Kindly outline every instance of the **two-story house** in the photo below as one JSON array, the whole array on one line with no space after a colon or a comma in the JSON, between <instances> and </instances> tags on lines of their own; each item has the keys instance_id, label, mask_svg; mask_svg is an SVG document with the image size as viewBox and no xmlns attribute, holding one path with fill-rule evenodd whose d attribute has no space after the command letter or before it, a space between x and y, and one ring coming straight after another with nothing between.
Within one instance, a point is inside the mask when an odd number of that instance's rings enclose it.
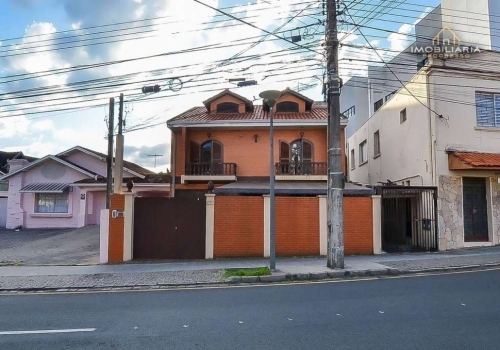
<instances>
[{"instance_id":1,"label":"two-story house","mask_svg":"<svg viewBox=\"0 0 500 350\"><path fill-rule=\"evenodd\" d=\"M445 57L432 54L423 65L417 66L418 71L395 93L368 116L348 140L349 179L356 182L375 185L388 182L408 186L436 186L438 191L439 249L443 250L482 245L500 245L500 115L497 104L500 99L500 77L498 73L500 53L491 50L498 47L498 39L487 31L479 34L477 30L467 31L466 25L458 20L449 1L443 1L443 5L430 13L436 18L442 18L443 30L436 28L430 38L434 37L432 49L445 47L435 42L446 43L448 50L459 47L474 48L475 52L465 56ZM485 18L490 19L488 7L479 6L475 12L484 11ZM499 25L487 20L484 27ZM468 0L460 0L461 4L473 4ZM423 57L421 52L414 54ZM415 224L408 221L410 226Z\"/></svg>"},{"instance_id":2,"label":"two-story house","mask_svg":"<svg viewBox=\"0 0 500 350\"><path fill-rule=\"evenodd\" d=\"M270 242L270 217L269 178L275 175L276 211L276 251L278 256L325 255L327 247L326 199L327 191L327 133L328 109L325 103L317 102L288 88L283 91L274 108L274 167L270 170L270 110L268 104L259 105L227 89L204 101L202 106L195 107L169 120L167 124L172 133L171 165L173 174L170 201L147 199L135 202L134 257L146 259L155 258L220 258L224 257L269 256ZM372 254L374 250L373 189L347 184L344 192L345 240L347 254ZM346 119L341 120L343 142Z\"/></svg>"}]
</instances>

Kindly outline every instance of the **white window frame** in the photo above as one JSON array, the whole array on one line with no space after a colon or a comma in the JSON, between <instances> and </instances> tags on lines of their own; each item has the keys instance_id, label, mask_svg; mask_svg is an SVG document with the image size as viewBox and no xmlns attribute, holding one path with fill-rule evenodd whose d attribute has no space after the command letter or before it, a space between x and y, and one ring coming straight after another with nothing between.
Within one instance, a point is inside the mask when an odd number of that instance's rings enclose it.
<instances>
[{"instance_id":1,"label":"white window frame","mask_svg":"<svg viewBox=\"0 0 500 350\"><path fill-rule=\"evenodd\" d=\"M406 122L407 120L407 110L405 107L404 109L400 111L400 124L402 124Z\"/></svg>"},{"instance_id":2,"label":"white window frame","mask_svg":"<svg viewBox=\"0 0 500 350\"><path fill-rule=\"evenodd\" d=\"M365 140L359 144L359 166L366 164L368 161L368 147L367 140Z\"/></svg>"},{"instance_id":3,"label":"white window frame","mask_svg":"<svg viewBox=\"0 0 500 350\"><path fill-rule=\"evenodd\" d=\"M39 214L65 214L69 213L69 192L64 192L62 193L35 193L34 213ZM49 201L52 196L54 202L52 207L40 206L40 201ZM65 209L57 209L56 202L59 201L66 201L66 205ZM45 207L50 209L46 211L41 211L40 209ZM65 197L59 199L56 197Z\"/></svg>"},{"instance_id":4,"label":"white window frame","mask_svg":"<svg viewBox=\"0 0 500 350\"><path fill-rule=\"evenodd\" d=\"M476 124L478 127L493 128L500 128L500 93L487 92L481 91L475 91L476 114ZM480 124L479 119L480 115L479 114L478 95L486 95L491 96L493 104L492 106L493 110L493 115L488 117L492 117L492 123L488 124Z\"/></svg>"},{"instance_id":5,"label":"white window frame","mask_svg":"<svg viewBox=\"0 0 500 350\"><path fill-rule=\"evenodd\" d=\"M374 150L373 158L376 158L380 156L381 155L380 144L380 132L378 129L374 134L374 145L373 152Z\"/></svg>"},{"instance_id":6,"label":"white window frame","mask_svg":"<svg viewBox=\"0 0 500 350\"><path fill-rule=\"evenodd\" d=\"M356 150L352 149L351 150L350 157L351 155L350 164L350 169L353 170L355 169L355 151Z\"/></svg>"}]
</instances>

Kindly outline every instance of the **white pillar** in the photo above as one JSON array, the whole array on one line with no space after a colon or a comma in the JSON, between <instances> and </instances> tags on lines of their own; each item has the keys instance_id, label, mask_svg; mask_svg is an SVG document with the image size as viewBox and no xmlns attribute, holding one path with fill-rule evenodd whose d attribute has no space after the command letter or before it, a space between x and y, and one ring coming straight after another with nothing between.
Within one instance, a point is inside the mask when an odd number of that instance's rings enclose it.
<instances>
[{"instance_id":1,"label":"white pillar","mask_svg":"<svg viewBox=\"0 0 500 350\"><path fill-rule=\"evenodd\" d=\"M327 223L327 196L323 195L318 196L319 202L319 225L320 233L319 231L320 237L319 241L320 243L320 256L327 256L327 240L328 236Z\"/></svg>"},{"instance_id":2,"label":"white pillar","mask_svg":"<svg viewBox=\"0 0 500 350\"><path fill-rule=\"evenodd\" d=\"M206 194L206 242L205 255L205 259L214 259L214 226L215 204L215 194Z\"/></svg>"},{"instance_id":3,"label":"white pillar","mask_svg":"<svg viewBox=\"0 0 500 350\"><path fill-rule=\"evenodd\" d=\"M79 228L85 226L86 222L87 208L87 203L89 194L86 189L85 191L83 188L80 192L79 214L78 219L78 226Z\"/></svg>"},{"instance_id":4,"label":"white pillar","mask_svg":"<svg viewBox=\"0 0 500 350\"><path fill-rule=\"evenodd\" d=\"M382 254L382 229L381 196L379 195L372 196L373 216L373 253L379 255L377 254Z\"/></svg>"},{"instance_id":5,"label":"white pillar","mask_svg":"<svg viewBox=\"0 0 500 350\"><path fill-rule=\"evenodd\" d=\"M109 209L102 209L100 215L100 263L103 264L108 262L108 257L109 235Z\"/></svg>"},{"instance_id":6,"label":"white pillar","mask_svg":"<svg viewBox=\"0 0 500 350\"><path fill-rule=\"evenodd\" d=\"M268 195L264 195L264 249L264 257L270 257L270 196Z\"/></svg>"},{"instance_id":7,"label":"white pillar","mask_svg":"<svg viewBox=\"0 0 500 350\"><path fill-rule=\"evenodd\" d=\"M125 197L124 220L124 236L123 257L123 261L129 261L133 259L133 236L134 214L134 201L135 193L131 192L124 193Z\"/></svg>"}]
</instances>

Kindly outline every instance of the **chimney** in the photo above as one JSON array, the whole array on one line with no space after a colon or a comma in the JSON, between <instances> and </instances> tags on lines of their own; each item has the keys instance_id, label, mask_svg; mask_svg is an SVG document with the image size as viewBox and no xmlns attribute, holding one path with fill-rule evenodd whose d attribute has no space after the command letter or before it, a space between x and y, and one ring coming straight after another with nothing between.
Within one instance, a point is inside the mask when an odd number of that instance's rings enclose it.
<instances>
[{"instance_id":1,"label":"chimney","mask_svg":"<svg viewBox=\"0 0 500 350\"><path fill-rule=\"evenodd\" d=\"M13 159L8 161L8 165L9 169L8 172L11 173L24 167L30 163L27 160L23 159Z\"/></svg>"}]
</instances>

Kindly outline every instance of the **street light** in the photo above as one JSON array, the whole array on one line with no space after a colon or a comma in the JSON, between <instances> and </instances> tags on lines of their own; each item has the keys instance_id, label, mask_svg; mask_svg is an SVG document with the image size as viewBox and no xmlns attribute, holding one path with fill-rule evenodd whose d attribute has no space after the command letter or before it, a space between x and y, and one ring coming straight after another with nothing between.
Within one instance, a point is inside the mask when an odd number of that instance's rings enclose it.
<instances>
[{"instance_id":1,"label":"street light","mask_svg":"<svg viewBox=\"0 0 500 350\"><path fill-rule=\"evenodd\" d=\"M275 243L275 195L274 190L275 184L274 149L274 127L273 125L274 109L276 102L282 94L282 91L273 90L269 90L261 93L259 95L270 108L269 120L270 118L270 269L275 270L276 266Z\"/></svg>"}]
</instances>

